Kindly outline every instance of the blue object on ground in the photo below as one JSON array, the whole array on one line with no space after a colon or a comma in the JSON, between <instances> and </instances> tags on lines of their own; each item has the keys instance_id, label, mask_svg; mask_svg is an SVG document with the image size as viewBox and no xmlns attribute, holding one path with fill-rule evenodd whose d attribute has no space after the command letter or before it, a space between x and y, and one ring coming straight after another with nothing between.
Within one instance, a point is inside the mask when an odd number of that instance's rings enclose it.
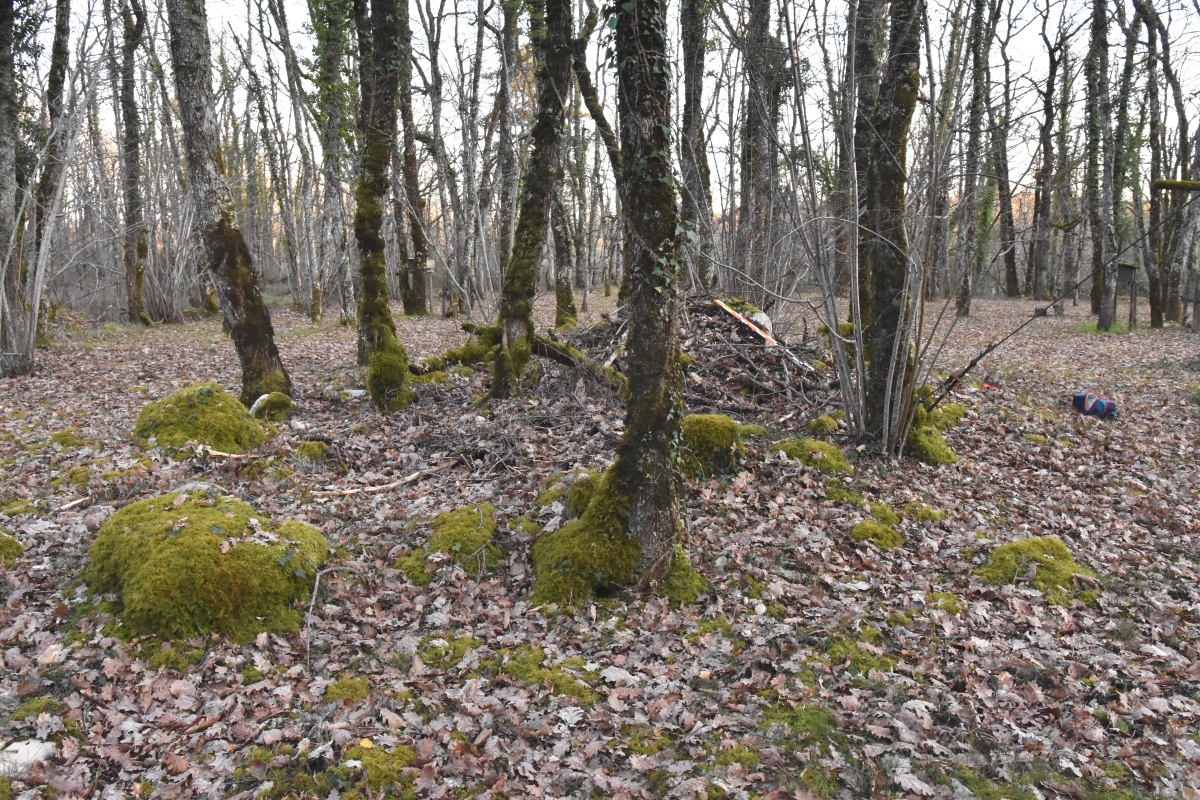
<instances>
[{"instance_id":1,"label":"blue object on ground","mask_svg":"<svg viewBox=\"0 0 1200 800\"><path fill-rule=\"evenodd\" d=\"M1093 393L1087 392L1074 393L1073 400L1073 405L1076 410L1086 415L1097 416L1101 418L1118 417L1116 402L1109 399L1100 397Z\"/></svg>"}]
</instances>

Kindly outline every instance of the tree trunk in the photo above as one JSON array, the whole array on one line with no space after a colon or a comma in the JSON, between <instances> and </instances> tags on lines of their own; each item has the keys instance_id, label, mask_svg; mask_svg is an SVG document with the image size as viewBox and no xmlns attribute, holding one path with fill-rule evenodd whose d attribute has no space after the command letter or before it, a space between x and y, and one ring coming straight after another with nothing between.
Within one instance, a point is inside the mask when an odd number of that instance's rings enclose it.
<instances>
[{"instance_id":1,"label":"tree trunk","mask_svg":"<svg viewBox=\"0 0 1200 800\"><path fill-rule=\"evenodd\" d=\"M1095 159L1093 223L1093 249L1098 258L1094 264L1101 282L1097 328L1102 331L1110 330L1115 319L1116 292L1115 269L1116 236L1114 220L1115 201L1114 180L1115 158L1112 125L1112 102L1109 90L1108 73L1109 64L1107 35L1108 25L1106 0L1093 0L1092 14L1091 43L1088 65L1088 82L1091 89L1089 107L1089 148L1093 150L1090 158Z\"/></svg>"},{"instance_id":2,"label":"tree trunk","mask_svg":"<svg viewBox=\"0 0 1200 800\"><path fill-rule=\"evenodd\" d=\"M870 264L862 261L865 210L864 201L867 176L867 155L877 134L871 128L871 120L878 99L881 76L881 57L884 44L884 16L886 5L882 0L858 0L856 6L853 41L854 105L853 149L856 191L848 192L847 203L851 208L850 223L857 228L857 234L848 238L850 242L858 242L857 284L862 325L864 329L871 325L873 309L871 276L869 272ZM945 207L939 209L944 217Z\"/></svg>"},{"instance_id":3,"label":"tree trunk","mask_svg":"<svg viewBox=\"0 0 1200 800\"><path fill-rule=\"evenodd\" d=\"M14 0L0 0L0 366L18 350L15 313L20 309L17 275L18 269L15 248L17 177L16 171L17 103L13 53L15 17Z\"/></svg>"},{"instance_id":4,"label":"tree trunk","mask_svg":"<svg viewBox=\"0 0 1200 800\"><path fill-rule=\"evenodd\" d=\"M1030 253L1033 282L1031 293L1034 298L1040 300L1048 299L1048 271L1050 259L1052 206L1051 195L1054 178L1054 150L1053 137L1056 107L1054 95L1061 58L1062 39L1052 45L1043 30L1042 37L1045 44L1049 61L1047 78L1043 88L1038 89L1041 96L1043 116L1039 130L1039 142L1040 164L1035 172L1035 196Z\"/></svg>"},{"instance_id":5,"label":"tree trunk","mask_svg":"<svg viewBox=\"0 0 1200 800\"><path fill-rule=\"evenodd\" d=\"M503 330L490 393L493 398L509 397L516 393L523 370L529 359L534 335L532 308L536 285L536 267L543 247L556 175L558 153L565 128L565 104L571 84L572 35L572 0L536 0L531 7L531 34L538 63L537 76L537 111L531 135L532 147L521 190L519 213L512 252L504 272L499 319Z\"/></svg>"},{"instance_id":6,"label":"tree trunk","mask_svg":"<svg viewBox=\"0 0 1200 800\"><path fill-rule=\"evenodd\" d=\"M412 33L407 0L400 0L398 7L401 40L399 88L399 100L403 142L404 187L408 213L408 228L412 244L413 271L409 272L406 265L402 265L401 298L406 315L423 315L429 312L427 269L428 249L423 221L424 202L421 196L416 141L416 130L413 112L412 81Z\"/></svg>"},{"instance_id":7,"label":"tree trunk","mask_svg":"<svg viewBox=\"0 0 1200 800\"><path fill-rule=\"evenodd\" d=\"M1016 238L1012 188L1009 171L1008 142L1009 86L1007 82L1008 69L1006 65L1006 83L1004 89L1005 98L999 119L993 112L990 118L992 133L992 162L996 177L999 204L998 219L1001 252L1004 266L1004 293L1011 298L1021 297L1021 290L1016 260Z\"/></svg>"},{"instance_id":8,"label":"tree trunk","mask_svg":"<svg viewBox=\"0 0 1200 800\"><path fill-rule=\"evenodd\" d=\"M150 322L143 309L143 298L147 252L147 246L141 187L141 126L136 94L135 75L135 57L145 29L146 21L144 10L139 0L130 0L122 3L121 12L124 38L120 71L120 91L121 121L123 125L122 150L122 177L125 217L124 261L128 320L136 325Z\"/></svg>"},{"instance_id":9,"label":"tree trunk","mask_svg":"<svg viewBox=\"0 0 1200 800\"><path fill-rule=\"evenodd\" d=\"M982 132L985 101L987 60L989 49L987 45L988 36L985 30L985 16L986 0L973 0L970 34L972 89L969 111L968 140L965 156L965 177L966 183L960 218L965 226L956 294L956 310L960 317L970 316L978 241L978 216L980 184L980 167L983 146Z\"/></svg>"},{"instance_id":10,"label":"tree trunk","mask_svg":"<svg viewBox=\"0 0 1200 800\"><path fill-rule=\"evenodd\" d=\"M1163 145L1160 94L1159 96L1158 29L1151 21L1143 15L1138 11L1145 25L1148 37L1147 70L1146 80L1149 122L1149 132L1151 159L1150 169L1148 250L1150 255L1145 264L1149 287L1148 296L1152 328L1160 328L1164 325L1166 298L1166 271L1163 259L1163 247L1161 201L1161 192L1154 188L1155 182L1162 178ZM1134 213L1142 214L1140 205Z\"/></svg>"},{"instance_id":11,"label":"tree trunk","mask_svg":"<svg viewBox=\"0 0 1200 800\"><path fill-rule=\"evenodd\" d=\"M703 92L708 4L701 0L681 0L680 12L681 44L683 63L683 104L680 139L680 158L682 178L682 218L689 232L688 241L683 247L684 264L689 274L694 274L703 289L712 285L707 257L712 238L712 203L704 126Z\"/></svg>"},{"instance_id":12,"label":"tree trunk","mask_svg":"<svg viewBox=\"0 0 1200 800\"><path fill-rule=\"evenodd\" d=\"M50 138L47 148L45 164L36 189L34 251L40 249L46 221L59 178L65 166L62 157L66 134L62 124L65 81L69 56L68 50L70 14L70 0L56 0L55 25L47 87L47 103Z\"/></svg>"},{"instance_id":13,"label":"tree trunk","mask_svg":"<svg viewBox=\"0 0 1200 800\"><path fill-rule=\"evenodd\" d=\"M342 71L345 55L351 8L348 0L310 0L309 10L316 41L316 84L318 100L322 115L321 123L322 175L323 188L319 264L332 269L338 279L339 289L343 294L350 289L346 274L348 267L345 249L345 231L342 207L342 127L348 92ZM311 307L314 321L319 317L322 305L323 268L318 268L312 289ZM352 304L347 296L342 299L344 309Z\"/></svg>"},{"instance_id":14,"label":"tree trunk","mask_svg":"<svg viewBox=\"0 0 1200 800\"><path fill-rule=\"evenodd\" d=\"M222 310L242 366L242 402L248 406L263 394L278 391L291 394L291 382L276 349L269 311L262 299L248 249L232 217L232 200L226 183L211 82L211 56L207 17L203 0L167 0L171 52L187 161L187 180L207 267L217 290Z\"/></svg>"},{"instance_id":15,"label":"tree trunk","mask_svg":"<svg viewBox=\"0 0 1200 800\"><path fill-rule=\"evenodd\" d=\"M631 211L626 230L629 272L629 324L627 367L630 395L627 403L625 433L613 470L618 489L629 502L627 533L641 544L640 567L644 579L655 580L669 568L671 545L680 532L679 508L682 487L678 469L678 447L682 409L682 375L678 361L678 211L670 162L670 68L666 42L665 0L644 0L622 6L617 14L616 49L622 161L626 166L621 178L623 207Z\"/></svg>"},{"instance_id":16,"label":"tree trunk","mask_svg":"<svg viewBox=\"0 0 1200 800\"><path fill-rule=\"evenodd\" d=\"M903 390L907 383L907 331L911 304L906 292L907 266L907 240L904 224L907 165L907 136L919 90L920 24L923 7L921 0L893 0L891 7L889 51L876 105L870 119L866 150L859 154L863 159L865 211L859 258L870 278L872 321L867 342L871 353L866 385L867 431L882 452L892 452L900 444L908 402Z\"/></svg>"},{"instance_id":17,"label":"tree trunk","mask_svg":"<svg viewBox=\"0 0 1200 800\"><path fill-rule=\"evenodd\" d=\"M407 359L397 338L389 303L383 233L383 201L388 188L388 170L397 130L396 97L399 89L402 54L402 35L399 5L407 0L372 0L369 18L358 14L360 46L365 38L369 52L369 61L360 68L363 79L360 91L361 135L354 229L359 255L360 293L358 310L359 360L368 367L367 387L374 403L382 411L398 409L409 402Z\"/></svg>"},{"instance_id":18,"label":"tree trunk","mask_svg":"<svg viewBox=\"0 0 1200 800\"><path fill-rule=\"evenodd\" d=\"M554 261L556 305L555 328L571 327L576 324L577 313L572 290L572 282L575 256L570 222L565 204L562 197L562 189L560 185L554 191L551 221L554 244Z\"/></svg>"},{"instance_id":19,"label":"tree trunk","mask_svg":"<svg viewBox=\"0 0 1200 800\"><path fill-rule=\"evenodd\" d=\"M517 30L521 5L520 0L504 0L501 5L504 20L501 32L501 66L499 92L497 100L498 129L497 152L497 170L500 187L497 208L499 235L497 251L497 262L501 265L507 265L512 251L514 218L513 194L517 184L518 172L517 147L513 131L515 119L512 100L512 85L517 67L518 50L517 43Z\"/></svg>"}]
</instances>

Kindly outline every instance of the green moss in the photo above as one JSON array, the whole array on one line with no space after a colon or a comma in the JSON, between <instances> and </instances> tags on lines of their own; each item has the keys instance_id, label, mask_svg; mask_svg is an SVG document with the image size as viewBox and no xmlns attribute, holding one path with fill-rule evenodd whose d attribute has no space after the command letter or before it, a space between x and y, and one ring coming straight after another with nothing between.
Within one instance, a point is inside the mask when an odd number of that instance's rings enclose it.
<instances>
[{"instance_id":1,"label":"green moss","mask_svg":"<svg viewBox=\"0 0 1200 800\"><path fill-rule=\"evenodd\" d=\"M562 497L566 493L567 487L560 483L549 488L540 493L536 501L539 508L544 508L551 505Z\"/></svg>"},{"instance_id":2,"label":"green moss","mask_svg":"<svg viewBox=\"0 0 1200 800\"><path fill-rule=\"evenodd\" d=\"M418 655L424 664L435 669L449 669L460 663L468 651L478 648L481 644L480 640L470 637L464 637L448 639L432 637L425 637L418 648Z\"/></svg>"},{"instance_id":3,"label":"green moss","mask_svg":"<svg viewBox=\"0 0 1200 800\"><path fill-rule=\"evenodd\" d=\"M241 671L244 685L248 685L260 682L266 677L264 673L251 664L246 664Z\"/></svg>"},{"instance_id":4,"label":"green moss","mask_svg":"<svg viewBox=\"0 0 1200 800\"><path fill-rule=\"evenodd\" d=\"M50 438L51 443L61 446L65 450L67 449L78 448L86 446L86 441L77 436L74 429L68 429L53 434Z\"/></svg>"},{"instance_id":5,"label":"green moss","mask_svg":"<svg viewBox=\"0 0 1200 800\"><path fill-rule=\"evenodd\" d=\"M398 746L390 753L379 747L366 748L360 745L347 748L343 753L343 764L347 761L359 761L365 772L367 786L377 797L397 784L407 790L411 790L411 783L403 774L403 770L409 766L415 755L414 751L404 746ZM396 796L390 793L382 796Z\"/></svg>"},{"instance_id":6,"label":"green moss","mask_svg":"<svg viewBox=\"0 0 1200 800\"><path fill-rule=\"evenodd\" d=\"M930 412L923 402L930 394L929 387L925 386L918 391L918 397L915 401L914 420L908 436L907 445L910 453L925 463L936 466L957 463L957 457L945 442L943 432L955 426L967 413L963 406L952 403L943 403Z\"/></svg>"},{"instance_id":7,"label":"green moss","mask_svg":"<svg viewBox=\"0 0 1200 800\"><path fill-rule=\"evenodd\" d=\"M213 632L227 635L239 642L251 640L259 631L295 631L302 618L291 606L308 598L315 572L326 558L327 542L317 530L300 522L277 523L256 514L249 504L199 491L186 494L172 493L135 503L120 510L103 525L89 551L90 562L82 575L92 592L117 594L121 620L131 633L183 638Z\"/></svg>"},{"instance_id":8,"label":"green moss","mask_svg":"<svg viewBox=\"0 0 1200 800\"><path fill-rule=\"evenodd\" d=\"M951 615L959 615L963 610L963 606L958 597L951 593L939 592L930 592L926 598L926 602L929 607L940 609Z\"/></svg>"},{"instance_id":9,"label":"green moss","mask_svg":"<svg viewBox=\"0 0 1200 800\"><path fill-rule=\"evenodd\" d=\"M713 618L697 620L695 630L691 633L687 634L685 638L689 642L695 644L704 636L716 632L727 638L733 638L733 632L732 625L724 615Z\"/></svg>"},{"instance_id":10,"label":"green moss","mask_svg":"<svg viewBox=\"0 0 1200 800\"><path fill-rule=\"evenodd\" d=\"M1188 384L1187 388L1189 400L1194 404L1200 405L1200 384L1193 384Z\"/></svg>"},{"instance_id":11,"label":"green moss","mask_svg":"<svg viewBox=\"0 0 1200 800\"><path fill-rule=\"evenodd\" d=\"M291 397L280 391L268 393L261 402L256 402L256 418L279 422L287 420L294 414L295 407Z\"/></svg>"},{"instance_id":12,"label":"green moss","mask_svg":"<svg viewBox=\"0 0 1200 800\"><path fill-rule=\"evenodd\" d=\"M432 524L433 533L424 548L419 548L396 562L396 568L401 569L413 583L427 587L431 581L432 573L426 570L428 556L437 553L449 555L455 562L466 569L475 568L480 572L493 568L499 563L500 551L492 542L496 529L493 507L487 504L467 506L437 515Z\"/></svg>"},{"instance_id":13,"label":"green moss","mask_svg":"<svg viewBox=\"0 0 1200 800\"><path fill-rule=\"evenodd\" d=\"M626 739L626 748L632 753L648 756L653 756L674 745L674 740L669 734L643 727L639 727L631 731L623 728L622 732Z\"/></svg>"},{"instance_id":14,"label":"green moss","mask_svg":"<svg viewBox=\"0 0 1200 800\"><path fill-rule=\"evenodd\" d=\"M660 586L660 593L676 606L689 605L695 602L698 597L708 589L710 583L695 570L682 546L676 545L672 553L671 564Z\"/></svg>"},{"instance_id":15,"label":"green moss","mask_svg":"<svg viewBox=\"0 0 1200 800\"><path fill-rule=\"evenodd\" d=\"M396 343L393 347L372 352L369 357L367 367L366 387L369 395L377 408L382 412L390 412L405 408L411 401L414 396L408 387L409 365L403 348Z\"/></svg>"},{"instance_id":16,"label":"green moss","mask_svg":"<svg viewBox=\"0 0 1200 800\"><path fill-rule=\"evenodd\" d=\"M847 504L852 506L861 507L864 501L863 497L860 493L847 489L837 477L828 479L824 487L827 499L837 503Z\"/></svg>"},{"instance_id":17,"label":"green moss","mask_svg":"<svg viewBox=\"0 0 1200 800\"><path fill-rule=\"evenodd\" d=\"M905 613L901 612L890 612L886 618L887 624L891 627L898 627L903 628L912 624L912 618Z\"/></svg>"},{"instance_id":18,"label":"green moss","mask_svg":"<svg viewBox=\"0 0 1200 800\"><path fill-rule=\"evenodd\" d=\"M568 518L578 518L583 515L600 485L601 473L591 470L586 470L576 474L575 478L566 492L565 509Z\"/></svg>"},{"instance_id":19,"label":"green moss","mask_svg":"<svg viewBox=\"0 0 1200 800\"><path fill-rule=\"evenodd\" d=\"M11 780L5 777L0 777L0 800L12 800L13 794Z\"/></svg>"},{"instance_id":20,"label":"green moss","mask_svg":"<svg viewBox=\"0 0 1200 800\"><path fill-rule=\"evenodd\" d=\"M541 648L521 647L509 658L503 667L504 673L517 680L530 685L548 687L552 694L574 697L584 704L589 705L596 703L599 698L596 692L586 683L566 671L567 669L586 674L581 659L568 659L558 665L545 666L546 656Z\"/></svg>"},{"instance_id":21,"label":"green moss","mask_svg":"<svg viewBox=\"0 0 1200 800\"><path fill-rule=\"evenodd\" d=\"M884 503L871 503L869 507L872 515L878 521L887 526L893 526L899 524L901 519L891 505Z\"/></svg>"},{"instance_id":22,"label":"green moss","mask_svg":"<svg viewBox=\"0 0 1200 800\"><path fill-rule=\"evenodd\" d=\"M165 643L149 656L148 662L153 669L164 668L181 672L185 672L192 666L201 662L206 654L204 650L197 648L178 648Z\"/></svg>"},{"instance_id":23,"label":"green moss","mask_svg":"<svg viewBox=\"0 0 1200 800\"><path fill-rule=\"evenodd\" d=\"M738 424L725 415L713 414L687 415L682 421L682 430L684 450L682 461L684 471L692 478L732 473L739 461L744 447Z\"/></svg>"},{"instance_id":24,"label":"green moss","mask_svg":"<svg viewBox=\"0 0 1200 800\"><path fill-rule=\"evenodd\" d=\"M909 503L904 506L905 513L911 518L919 522L936 522L945 519L948 515L946 511L942 510L937 510L925 504L919 503Z\"/></svg>"},{"instance_id":25,"label":"green moss","mask_svg":"<svg viewBox=\"0 0 1200 800\"><path fill-rule=\"evenodd\" d=\"M828 415L821 415L809 421L805 426L805 431L811 435L827 435L837 433L839 429L838 421Z\"/></svg>"},{"instance_id":26,"label":"green moss","mask_svg":"<svg viewBox=\"0 0 1200 800\"><path fill-rule=\"evenodd\" d=\"M716 754L714 761L717 765L727 766L738 764L748 771L752 771L760 765L761 760L755 751L743 745L737 745L729 749L723 750Z\"/></svg>"},{"instance_id":27,"label":"green moss","mask_svg":"<svg viewBox=\"0 0 1200 800\"><path fill-rule=\"evenodd\" d=\"M80 466L71 469L65 474L60 475L50 481L50 487L56 490L68 485L78 488L86 487L90 480L90 473L87 467Z\"/></svg>"},{"instance_id":28,"label":"green moss","mask_svg":"<svg viewBox=\"0 0 1200 800\"><path fill-rule=\"evenodd\" d=\"M485 327L464 326L464 328L473 334L466 344L446 351L436 356L424 359L420 365L419 371L424 372L443 371L448 367L456 364L463 365L473 364L490 360L494 355L494 350L501 340L501 329L495 326Z\"/></svg>"},{"instance_id":29,"label":"green moss","mask_svg":"<svg viewBox=\"0 0 1200 800\"><path fill-rule=\"evenodd\" d=\"M762 425L754 424L748 424L744 425L738 424L738 433L742 440L753 439L766 439L770 438L768 432Z\"/></svg>"},{"instance_id":30,"label":"green moss","mask_svg":"<svg viewBox=\"0 0 1200 800\"><path fill-rule=\"evenodd\" d=\"M831 639L826 649L831 665L838 666L844 664L853 673L865 675L872 670L887 672L895 669L896 663L894 659L881 655L877 655L861 648L859 642L847 637L836 637ZM880 632L876 629L865 629L858 634L863 642L874 645L871 639L878 639Z\"/></svg>"},{"instance_id":31,"label":"green moss","mask_svg":"<svg viewBox=\"0 0 1200 800\"><path fill-rule=\"evenodd\" d=\"M1010 584L1026 575L1030 568L1034 567L1034 578L1029 582L1031 586L1044 592L1048 600L1053 604L1066 605L1078 592L1075 576L1095 578L1096 573L1077 563L1064 543L1058 537L1032 537L996 547L992 552L987 563L974 572L985 582L992 585Z\"/></svg>"},{"instance_id":32,"label":"green moss","mask_svg":"<svg viewBox=\"0 0 1200 800\"><path fill-rule=\"evenodd\" d=\"M875 520L865 520L856 524L851 530L851 537L860 542L868 540L873 542L882 550L887 550L897 547L902 547L904 542L902 535L890 527Z\"/></svg>"},{"instance_id":33,"label":"green moss","mask_svg":"<svg viewBox=\"0 0 1200 800\"><path fill-rule=\"evenodd\" d=\"M826 442L806 438L797 440L792 439L777 443L774 449L793 459L797 459L812 468L835 475L852 473L852 468L841 451L833 445Z\"/></svg>"},{"instance_id":34,"label":"green moss","mask_svg":"<svg viewBox=\"0 0 1200 800\"><path fill-rule=\"evenodd\" d=\"M19 541L14 538L4 534L0 534L0 564L7 568L12 567L15 562L24 552L24 547Z\"/></svg>"},{"instance_id":35,"label":"green moss","mask_svg":"<svg viewBox=\"0 0 1200 800\"><path fill-rule=\"evenodd\" d=\"M757 313L762 314L762 310L752 304L747 300L735 298L731 298L724 301L729 307L745 316Z\"/></svg>"},{"instance_id":36,"label":"green moss","mask_svg":"<svg viewBox=\"0 0 1200 800\"><path fill-rule=\"evenodd\" d=\"M784 726L796 744L818 744L826 747L840 738L838 729L830 712L819 705L803 703L794 705L786 701L781 701L764 708L762 729L767 730L775 723Z\"/></svg>"},{"instance_id":37,"label":"green moss","mask_svg":"<svg viewBox=\"0 0 1200 800\"><path fill-rule=\"evenodd\" d=\"M251 416L239 400L214 383L198 383L181 390L159 401L148 403L139 415L134 432L135 439L145 448L151 436L174 457L180 457L184 447L190 442L196 442L220 451L239 454L248 452L265 442L262 426Z\"/></svg>"},{"instance_id":38,"label":"green moss","mask_svg":"<svg viewBox=\"0 0 1200 800\"><path fill-rule=\"evenodd\" d=\"M810 792L823 800L833 800L841 789L835 773L828 773L821 767L807 767L800 774L800 783Z\"/></svg>"},{"instance_id":39,"label":"green moss","mask_svg":"<svg viewBox=\"0 0 1200 800\"><path fill-rule=\"evenodd\" d=\"M592 499L582 517L537 540L532 549L532 559L535 575L533 598L536 603L555 603L568 606L584 601L598 591L612 590L630 584L636 578L640 548L639 540L626 534L628 499L615 486L614 465L600 479Z\"/></svg>"},{"instance_id":40,"label":"green moss","mask_svg":"<svg viewBox=\"0 0 1200 800\"><path fill-rule=\"evenodd\" d=\"M343 677L326 687L323 697L326 702L346 700L357 703L365 700L370 695L370 684L368 678Z\"/></svg>"},{"instance_id":41,"label":"green moss","mask_svg":"<svg viewBox=\"0 0 1200 800\"><path fill-rule=\"evenodd\" d=\"M296 459L314 464L320 463L324 461L327 453L327 445L321 441L306 441L294 447L292 453Z\"/></svg>"},{"instance_id":42,"label":"green moss","mask_svg":"<svg viewBox=\"0 0 1200 800\"><path fill-rule=\"evenodd\" d=\"M36 697L25 701L14 710L10 718L14 723L30 719L36 720L43 713L54 715L60 715L66 711L66 706L54 698L48 697Z\"/></svg>"},{"instance_id":43,"label":"green moss","mask_svg":"<svg viewBox=\"0 0 1200 800\"><path fill-rule=\"evenodd\" d=\"M1024 435L1024 441L1028 443L1034 444L1039 446L1047 444L1048 440L1046 437L1033 433Z\"/></svg>"}]
</instances>

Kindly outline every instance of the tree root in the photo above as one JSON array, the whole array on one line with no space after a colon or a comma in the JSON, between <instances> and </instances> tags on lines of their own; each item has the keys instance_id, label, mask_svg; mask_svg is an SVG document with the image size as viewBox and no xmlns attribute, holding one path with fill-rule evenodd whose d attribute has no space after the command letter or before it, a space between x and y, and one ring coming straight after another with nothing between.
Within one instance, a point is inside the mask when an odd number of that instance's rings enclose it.
<instances>
[{"instance_id":1,"label":"tree root","mask_svg":"<svg viewBox=\"0 0 1200 800\"><path fill-rule=\"evenodd\" d=\"M570 344L556 341L538 334L533 341L533 353L566 366L578 368L595 381L607 387L621 398L626 397L628 390L628 380L623 374L610 366L601 365Z\"/></svg>"}]
</instances>

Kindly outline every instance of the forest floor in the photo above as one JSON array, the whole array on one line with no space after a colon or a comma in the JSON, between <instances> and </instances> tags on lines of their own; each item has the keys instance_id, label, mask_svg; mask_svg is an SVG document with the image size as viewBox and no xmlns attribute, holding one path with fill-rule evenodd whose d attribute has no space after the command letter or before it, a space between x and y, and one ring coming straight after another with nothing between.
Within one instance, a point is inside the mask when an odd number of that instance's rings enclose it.
<instances>
[{"instance_id":1,"label":"forest floor","mask_svg":"<svg viewBox=\"0 0 1200 800\"><path fill-rule=\"evenodd\" d=\"M617 596L567 611L530 605L532 526L508 526L523 515L548 530L561 523L561 506L536 503L548 475L609 465L621 432L619 404L605 389L553 364L528 397L483 409L484 372L421 388L411 408L386 416L337 392L354 384L354 330L275 313L280 351L300 393L297 418L256 451L261 463L210 457L175 462L134 445L129 435L142 405L197 380L239 387L237 361L216 320L143 330L88 325L58 329L36 377L0 382L0 526L24 545L24 554L0 576L0 742L37 738L57 743L55 756L10 786L24 797L352 797L364 762L374 798L386 789L415 797L942 798L1200 798L1200 512L1196 458L1200 338L1180 328L1098 336L1080 307L1035 322L980 367L1002 383L1001 395L966 386L955 398L969 413L946 437L960 462L935 469L912 460L859 459L848 487L897 509L917 501L949 515L941 521L901 520L904 545L885 552L848 534L869 511L825 498L825 475L750 441L739 474L688 484L685 547L712 588L695 604L676 609L657 597ZM325 576L308 631L260 636L245 647L217 638L165 644L108 637L78 576L106 511L199 480L278 518L300 519L321 528L346 570ZM1033 536L1058 536L1100 580L1088 598L1057 605L1026 582L996 588L975 573L995 546ZM435 514L476 502L494 505L504 554L490 572L441 561L428 588L412 584L393 563L427 541ZM1035 303L976 301L974 317L956 326L940 359L956 369L1033 313ZM464 343L458 320L399 320L400 339L416 358ZM1105 422L1074 412L1069 397L1083 389L1116 399L1121 417ZM388 491L318 497L316 492L377 486L454 460L451 466ZM346 678L367 680L365 699L324 700L327 687ZM315 438L330 444L325 462L299 462L292 448Z\"/></svg>"}]
</instances>

